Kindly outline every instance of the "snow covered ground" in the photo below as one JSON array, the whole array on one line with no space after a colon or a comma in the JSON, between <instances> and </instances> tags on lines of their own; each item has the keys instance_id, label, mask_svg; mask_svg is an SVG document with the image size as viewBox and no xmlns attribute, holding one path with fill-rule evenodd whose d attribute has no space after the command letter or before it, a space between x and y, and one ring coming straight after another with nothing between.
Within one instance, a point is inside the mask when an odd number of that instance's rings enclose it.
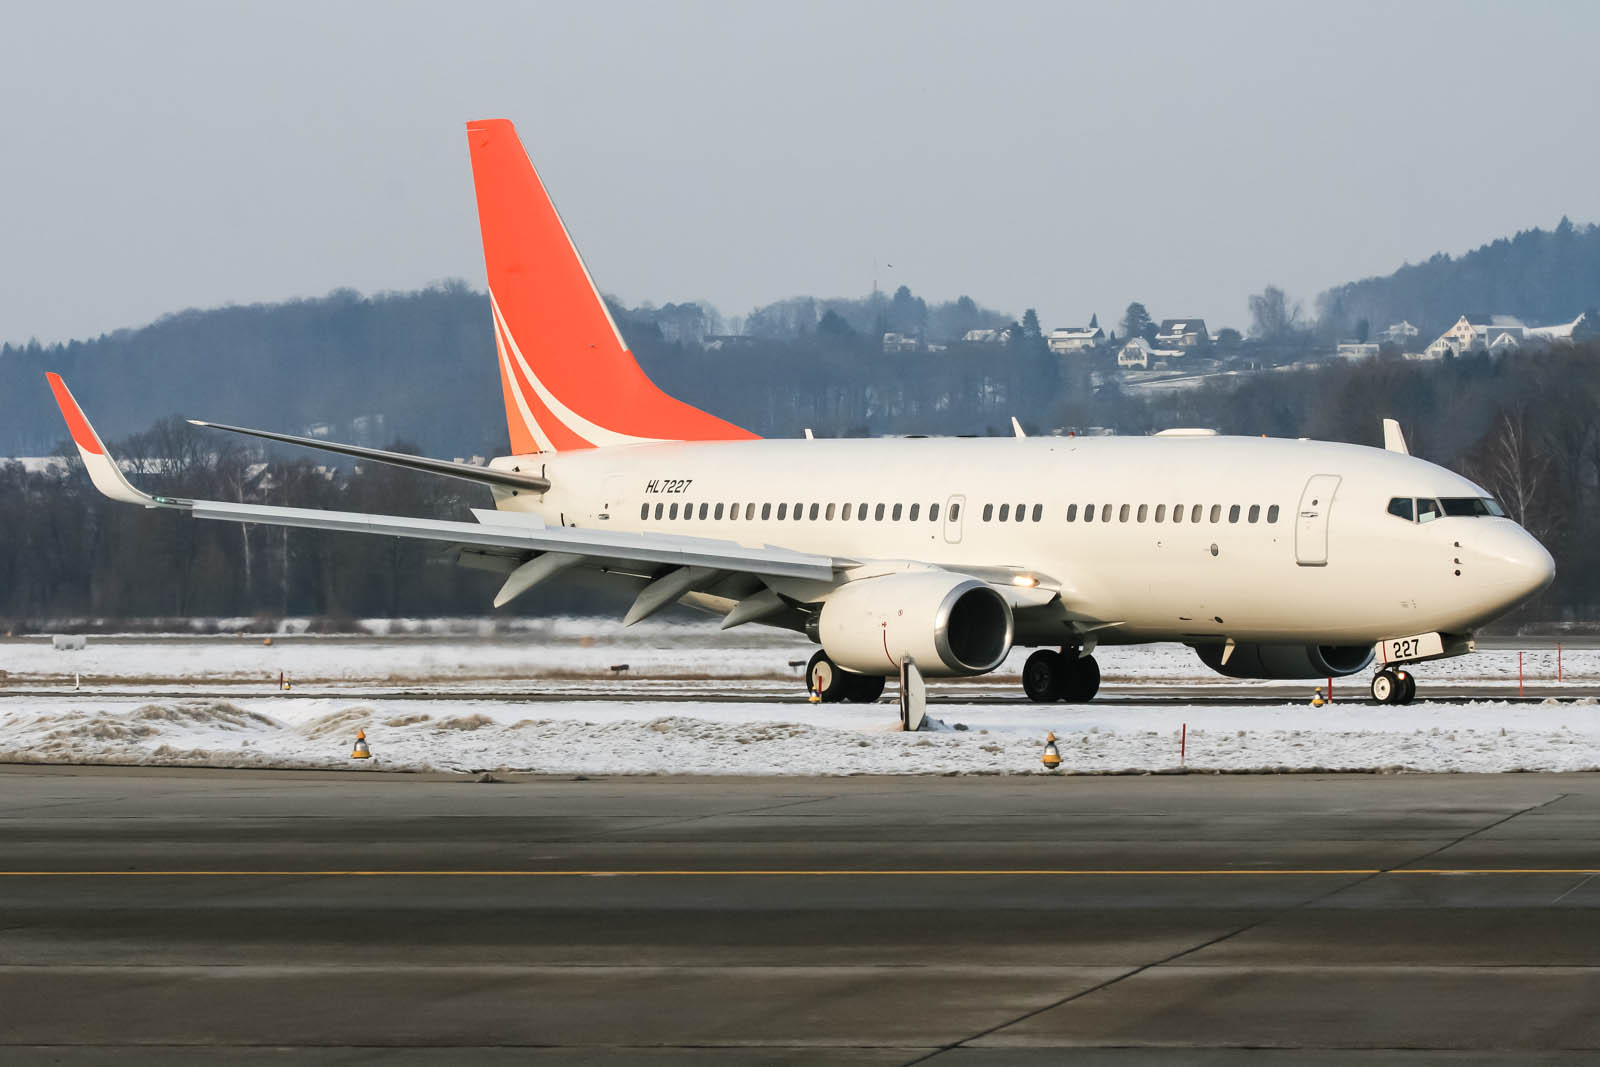
<instances>
[{"instance_id":1,"label":"snow covered ground","mask_svg":"<svg viewBox=\"0 0 1600 1067\"><path fill-rule=\"evenodd\" d=\"M515 636L480 640L457 637L274 637L91 638L83 651L57 652L46 638L0 640L0 761L467 770L504 769L563 774L674 774L1042 773L1039 758L1046 732L1057 733L1065 768L1080 772L1164 772L1180 768L1179 731L1188 726L1188 770L1600 770L1600 708L1590 696L1600 678L1600 649L1564 650L1565 686L1578 701L1435 703L1392 709L1352 701L1318 709L1307 706L1309 684L1251 685L1247 691L1283 702L1177 705L1134 696L1150 684L1239 690L1239 683L1212 675L1184 648L1101 649L1109 702L1083 707L985 701L1015 694L1020 652L996 681L930 683L931 693L952 700L929 709L944 729L900 734L892 701L871 706L806 704L794 669L812 650L801 637L752 627L721 634L713 626L645 625L625 631L608 621L559 620ZM1423 681L1481 685L1514 694L1518 651L1499 649L1425 666ZM1555 676L1554 649L1523 653L1528 679L1551 686ZM348 759L357 729L365 729L376 759L369 765ZM1340 687L1354 698L1365 682L1353 678ZM295 686L286 694L276 687L280 670ZM608 668L624 662L629 672L615 680Z\"/></svg>"}]
</instances>

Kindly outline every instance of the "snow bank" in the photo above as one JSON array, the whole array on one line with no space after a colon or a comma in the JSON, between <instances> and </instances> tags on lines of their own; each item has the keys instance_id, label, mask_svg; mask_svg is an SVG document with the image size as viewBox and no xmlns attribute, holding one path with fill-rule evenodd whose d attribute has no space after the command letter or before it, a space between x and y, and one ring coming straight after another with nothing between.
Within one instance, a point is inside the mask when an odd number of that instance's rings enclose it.
<instances>
[{"instance_id":1,"label":"snow bank","mask_svg":"<svg viewBox=\"0 0 1600 1067\"><path fill-rule=\"evenodd\" d=\"M848 707L760 702L668 705L629 701L511 704L488 701L405 701L280 698L233 702L200 699L158 703L100 698L50 697L0 711L0 761L325 768L375 765L387 769L463 771L500 768L558 774L1043 774L1038 761L1045 732L1056 732L1066 770L1083 773L1173 772L1179 769L1178 730L1188 721L1188 771L1568 771L1600 769L1600 705L1572 703L1436 705L1401 710L1356 704L1313 712L1303 705L1188 708L1124 705L1087 708L941 705L935 710L943 728L914 734L898 733L892 704ZM370 765L348 759L357 729L364 729L376 759Z\"/></svg>"}]
</instances>

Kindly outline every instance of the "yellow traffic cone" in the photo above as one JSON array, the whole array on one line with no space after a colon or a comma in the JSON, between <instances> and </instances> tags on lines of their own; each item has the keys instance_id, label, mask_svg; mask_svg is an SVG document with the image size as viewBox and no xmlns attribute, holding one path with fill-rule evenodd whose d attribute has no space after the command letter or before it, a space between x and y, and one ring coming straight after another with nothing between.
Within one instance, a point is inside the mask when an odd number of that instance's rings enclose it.
<instances>
[{"instance_id":1,"label":"yellow traffic cone","mask_svg":"<svg viewBox=\"0 0 1600 1067\"><path fill-rule=\"evenodd\" d=\"M366 759L372 756L365 737L364 729L360 729L351 754L351 759Z\"/></svg>"},{"instance_id":2,"label":"yellow traffic cone","mask_svg":"<svg viewBox=\"0 0 1600 1067\"><path fill-rule=\"evenodd\" d=\"M1054 771L1061 765L1061 758L1056 743L1056 736L1052 731L1048 735L1042 758L1042 762L1046 769Z\"/></svg>"}]
</instances>

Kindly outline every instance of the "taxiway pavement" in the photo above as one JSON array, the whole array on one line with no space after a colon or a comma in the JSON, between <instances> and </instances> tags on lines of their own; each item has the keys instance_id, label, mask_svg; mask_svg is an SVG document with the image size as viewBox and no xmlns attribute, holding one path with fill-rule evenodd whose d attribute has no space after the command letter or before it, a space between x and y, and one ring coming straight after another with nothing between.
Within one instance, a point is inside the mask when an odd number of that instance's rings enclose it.
<instances>
[{"instance_id":1,"label":"taxiway pavement","mask_svg":"<svg viewBox=\"0 0 1600 1067\"><path fill-rule=\"evenodd\" d=\"M458 1063L462 1056L577 1062L1048 1064L1071 1048L1078 1064L1276 1062L1279 1049L1303 1062L1501 1062L1512 1053L1550 1062L1593 1062L1600 1037L1600 779L1587 775L1230 776L515 780L497 783L416 775L0 767L0 1054L9 1062L95 1063L133 1049L177 1063L226 1051L247 1061L294 1049L316 1062Z\"/></svg>"}]
</instances>

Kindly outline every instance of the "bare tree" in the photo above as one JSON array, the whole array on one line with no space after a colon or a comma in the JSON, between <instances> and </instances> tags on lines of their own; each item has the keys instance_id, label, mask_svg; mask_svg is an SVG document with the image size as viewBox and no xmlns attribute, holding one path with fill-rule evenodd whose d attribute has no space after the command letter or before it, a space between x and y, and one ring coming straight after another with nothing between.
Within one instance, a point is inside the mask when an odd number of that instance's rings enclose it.
<instances>
[{"instance_id":1,"label":"bare tree","mask_svg":"<svg viewBox=\"0 0 1600 1067\"><path fill-rule=\"evenodd\" d=\"M1301 319L1301 310L1299 304L1291 304L1283 290L1270 284L1261 293L1249 296L1249 308L1252 319L1252 335L1255 340L1278 341L1286 340L1299 330Z\"/></svg>"},{"instance_id":2,"label":"bare tree","mask_svg":"<svg viewBox=\"0 0 1600 1067\"><path fill-rule=\"evenodd\" d=\"M1501 412L1468 460L1468 471L1496 497L1511 517L1536 537L1545 539L1556 526L1556 509L1551 506L1552 461L1547 447L1530 426L1525 408L1518 407Z\"/></svg>"}]
</instances>

